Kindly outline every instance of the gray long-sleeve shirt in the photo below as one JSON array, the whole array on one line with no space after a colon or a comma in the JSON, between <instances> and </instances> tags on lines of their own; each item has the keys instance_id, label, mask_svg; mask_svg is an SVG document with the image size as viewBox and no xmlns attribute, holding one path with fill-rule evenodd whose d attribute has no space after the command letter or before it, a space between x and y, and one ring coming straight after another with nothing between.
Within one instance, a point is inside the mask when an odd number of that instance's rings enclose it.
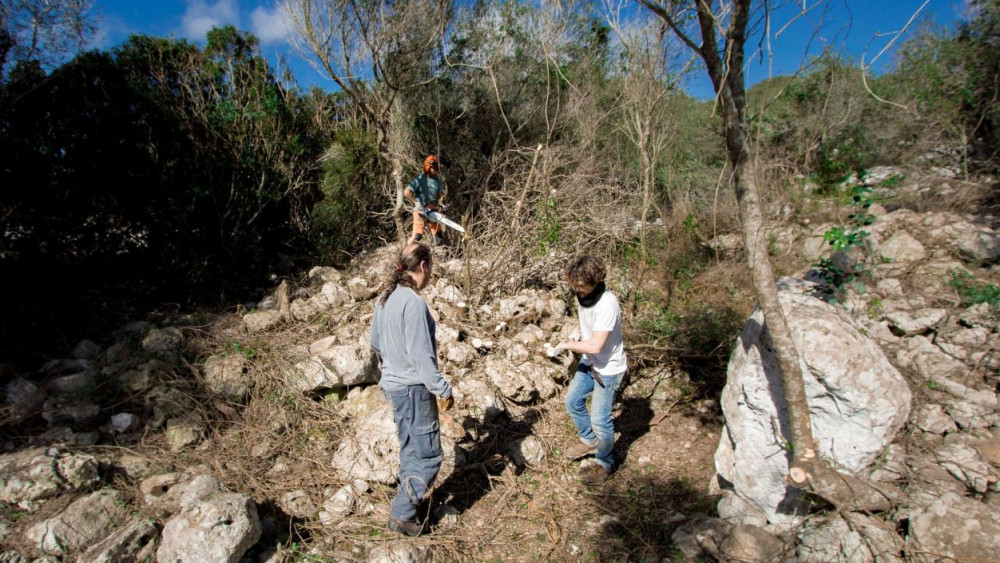
<instances>
[{"instance_id":1,"label":"gray long-sleeve shirt","mask_svg":"<svg viewBox=\"0 0 1000 563\"><path fill-rule=\"evenodd\" d=\"M370 337L371 346L382 359L380 387L389 390L397 390L413 385L422 384L433 394L444 399L452 395L452 387L439 373L436 352L435 323L423 299L411 288L399 285L384 303L375 305Z\"/></svg>"}]
</instances>

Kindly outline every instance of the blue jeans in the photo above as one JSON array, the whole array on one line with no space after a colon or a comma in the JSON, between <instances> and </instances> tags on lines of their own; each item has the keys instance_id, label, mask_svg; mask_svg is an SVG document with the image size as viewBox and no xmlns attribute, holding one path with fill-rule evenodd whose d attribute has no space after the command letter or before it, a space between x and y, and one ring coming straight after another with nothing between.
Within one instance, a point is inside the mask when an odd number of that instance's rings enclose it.
<instances>
[{"instance_id":1,"label":"blue jeans","mask_svg":"<svg viewBox=\"0 0 1000 563\"><path fill-rule=\"evenodd\" d=\"M614 447L614 427L612 417L612 410L616 390L625 372L609 375L600 374L603 385L596 383L590 366L580 363L570 384L565 400L565 406L578 431L581 441L588 445L596 443L597 447L596 460L605 469L611 470L614 465L613 451ZM592 394L590 413L587 411L586 399Z\"/></svg>"},{"instance_id":2,"label":"blue jeans","mask_svg":"<svg viewBox=\"0 0 1000 563\"><path fill-rule=\"evenodd\" d=\"M438 410L435 396L422 385L415 385L399 390L382 390L393 405L393 413L400 449L399 485L390 510L390 517L402 521L415 521L419 504L431 487L439 471L443 458L443 452L440 441Z\"/></svg>"}]
</instances>

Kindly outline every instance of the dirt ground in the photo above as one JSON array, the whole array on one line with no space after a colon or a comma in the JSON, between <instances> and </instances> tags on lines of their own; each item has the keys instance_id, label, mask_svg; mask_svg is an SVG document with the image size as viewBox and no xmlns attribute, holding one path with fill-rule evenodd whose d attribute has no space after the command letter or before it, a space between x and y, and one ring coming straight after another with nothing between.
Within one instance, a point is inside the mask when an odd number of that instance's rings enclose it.
<instances>
[{"instance_id":1,"label":"dirt ground","mask_svg":"<svg viewBox=\"0 0 1000 563\"><path fill-rule=\"evenodd\" d=\"M410 541L427 548L435 561L546 561L550 560L641 561L673 560L676 555L670 539L673 532L684 520L713 512L716 500L708 492L722 420L713 400L691 400L672 389L670 380L658 377L633 380L623 393L622 411L616 420L618 469L604 486L589 488L580 483L578 472L593 459L570 463L561 452L576 441L575 432L562 407L561 395L539 406L522 410L505 423L483 429L468 456L468 464L436 486L430 510L444 504L454 508L458 517L436 517L432 534L409 541L385 529L384 507L364 516L351 517L334 530L311 526L309 546L318 555L345 557L348 552L363 557L364 545ZM501 454L503 444L531 433L545 446L545 459L537 466L518 468ZM386 497L378 505L385 507L395 490L387 487L371 494Z\"/></svg>"}]
</instances>

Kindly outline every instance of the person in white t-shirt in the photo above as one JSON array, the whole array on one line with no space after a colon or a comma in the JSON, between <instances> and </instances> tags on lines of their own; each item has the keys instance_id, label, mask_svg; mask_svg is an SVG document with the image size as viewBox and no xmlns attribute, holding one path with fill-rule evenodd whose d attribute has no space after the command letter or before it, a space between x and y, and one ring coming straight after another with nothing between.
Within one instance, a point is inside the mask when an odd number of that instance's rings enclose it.
<instances>
[{"instance_id":1,"label":"person in white t-shirt","mask_svg":"<svg viewBox=\"0 0 1000 563\"><path fill-rule=\"evenodd\" d=\"M593 454L598 464L581 473L581 480L587 485L600 485L610 476L614 468L614 430L612 411L616 390L627 371L627 359L623 345L620 305L616 296L605 288L606 269L600 260L589 255L580 255L567 269L564 277L579 303L580 339L560 342L557 346L583 355L566 395L565 402L567 410L577 429L581 443L567 450L566 457L574 461ZM589 413L587 407L587 397L593 395Z\"/></svg>"}]
</instances>

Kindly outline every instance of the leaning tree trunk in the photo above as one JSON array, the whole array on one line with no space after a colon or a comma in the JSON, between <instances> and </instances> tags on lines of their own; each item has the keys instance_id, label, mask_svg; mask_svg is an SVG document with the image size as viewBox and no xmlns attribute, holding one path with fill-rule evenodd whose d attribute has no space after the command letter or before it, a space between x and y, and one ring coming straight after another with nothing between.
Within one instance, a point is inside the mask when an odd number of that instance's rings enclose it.
<instances>
[{"instance_id":1,"label":"leaning tree trunk","mask_svg":"<svg viewBox=\"0 0 1000 563\"><path fill-rule=\"evenodd\" d=\"M840 508L874 511L888 510L892 505L886 494L865 481L834 471L818 458L806 396L801 360L786 319L781 308L768 255L765 226L754 167L748 142L744 80L742 69L750 0L736 0L725 42L728 59L724 65L714 48L702 49L701 53L720 99L724 119L728 160L733 170L733 178L742 224L745 246L755 291L782 375L791 434L792 454L789 471L789 480L792 485L813 492ZM709 9L710 2L698 0L698 13L704 44L714 46L715 17Z\"/></svg>"}]
</instances>

